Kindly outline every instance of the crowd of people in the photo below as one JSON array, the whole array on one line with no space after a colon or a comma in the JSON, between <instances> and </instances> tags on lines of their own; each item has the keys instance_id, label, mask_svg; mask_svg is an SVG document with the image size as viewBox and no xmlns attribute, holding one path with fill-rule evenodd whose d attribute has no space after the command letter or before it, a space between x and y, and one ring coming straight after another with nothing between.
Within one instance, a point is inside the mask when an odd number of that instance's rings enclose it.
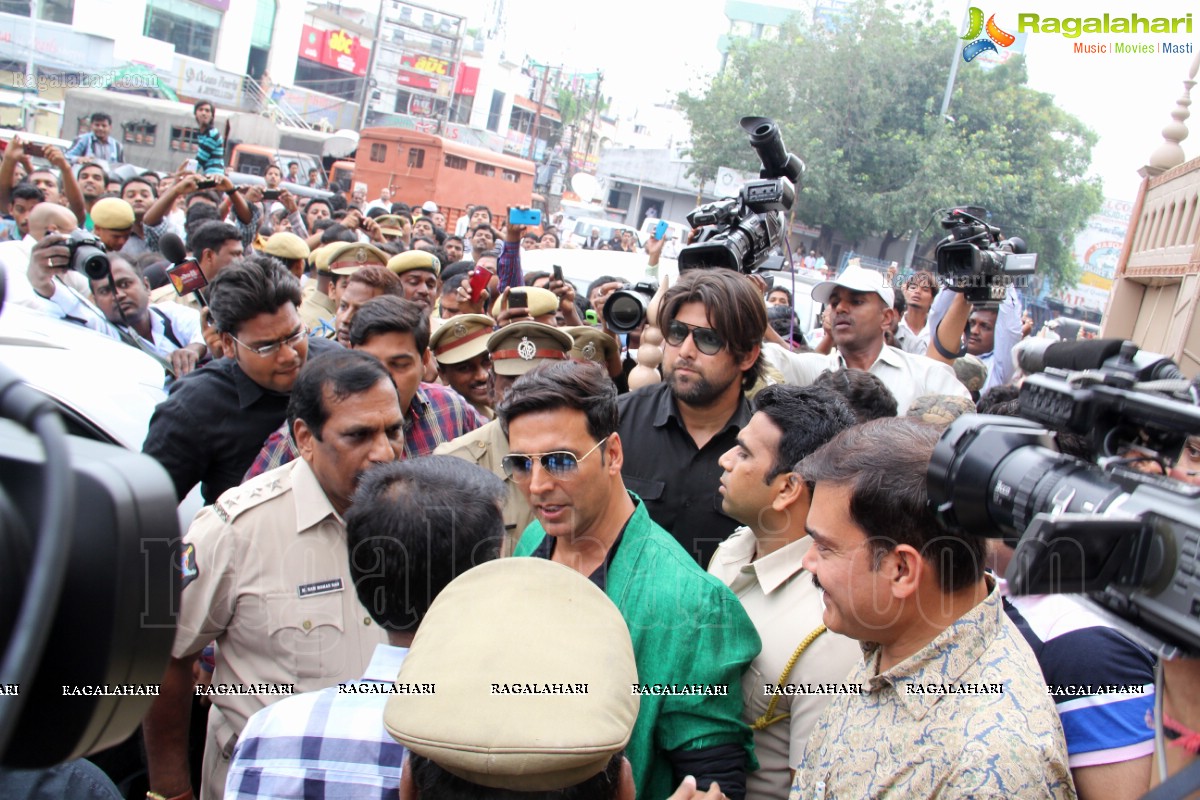
<instances>
[{"instance_id":1,"label":"crowd of people","mask_svg":"<svg viewBox=\"0 0 1200 800\"><path fill-rule=\"evenodd\" d=\"M121 153L101 118L70 152L44 149L53 170L33 168L16 136L0 161L0 205L17 234L0 247L11 302L137 347L162 365L169 391L152 416L142 450L165 468L180 502L198 486L204 505L179 544L181 590L173 652L140 734L152 798L379 797L531 797L796 800L826 797L1139 797L1151 783L1155 658L1070 597L1008 597L1002 574L1012 551L1001 542L942 529L929 506L925 472L940 432L962 414L1016 414L1013 347L1028 334L1017 294L974 306L927 271L895 278L853 263L812 288L824 322L809 342L797 328L790 291L726 269L690 269L658 293L643 331L617 335L600 312L625 279L609 275L579 288L555 274L524 272L521 252L562 245L562 230L513 225L482 203L461 212L362 193L303 202L281 186L287 165L268 168L265 187L236 187L220 166L211 106L197 105L197 122L209 138L195 168L112 181L98 160ZM639 251L657 266L665 242L600 241L598 229L584 248ZM79 240L102 244L109 267L103 275L79 270ZM1200 444L1189 443L1171 477L1195 481ZM1059 447L1087 458L1089 443L1061 436ZM830 270L815 251L809 268Z\"/></svg>"}]
</instances>

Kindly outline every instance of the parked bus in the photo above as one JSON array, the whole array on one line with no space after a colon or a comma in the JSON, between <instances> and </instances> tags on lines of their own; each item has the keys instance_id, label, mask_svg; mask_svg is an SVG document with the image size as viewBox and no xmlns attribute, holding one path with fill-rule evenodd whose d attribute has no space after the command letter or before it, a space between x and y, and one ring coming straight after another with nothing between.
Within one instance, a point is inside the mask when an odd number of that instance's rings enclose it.
<instances>
[{"instance_id":1,"label":"parked bus","mask_svg":"<svg viewBox=\"0 0 1200 800\"><path fill-rule=\"evenodd\" d=\"M377 197L383 187L391 187L394 199L416 207L432 199L447 216L447 228L452 230L457 219L472 204L486 204L495 214L513 205L530 206L533 201L534 164L528 160L467 145L437 136L400 128L365 128L361 133L355 161L354 184L366 183L368 198Z\"/></svg>"}]
</instances>

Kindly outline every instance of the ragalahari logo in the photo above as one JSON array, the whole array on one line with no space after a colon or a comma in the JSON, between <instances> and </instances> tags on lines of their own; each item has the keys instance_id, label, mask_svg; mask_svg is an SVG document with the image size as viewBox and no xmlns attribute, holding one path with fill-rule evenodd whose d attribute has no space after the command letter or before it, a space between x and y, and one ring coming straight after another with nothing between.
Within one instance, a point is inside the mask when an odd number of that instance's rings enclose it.
<instances>
[{"instance_id":1,"label":"ragalahari logo","mask_svg":"<svg viewBox=\"0 0 1200 800\"><path fill-rule=\"evenodd\" d=\"M964 47L962 53L965 62L970 62L981 54L988 51L999 53L997 46L1007 48L1015 42L1016 37L1002 30L996 25L994 15L988 18L985 27L983 10L970 6L967 32L960 38L969 42ZM981 39L980 35L986 31L986 36Z\"/></svg>"}]
</instances>

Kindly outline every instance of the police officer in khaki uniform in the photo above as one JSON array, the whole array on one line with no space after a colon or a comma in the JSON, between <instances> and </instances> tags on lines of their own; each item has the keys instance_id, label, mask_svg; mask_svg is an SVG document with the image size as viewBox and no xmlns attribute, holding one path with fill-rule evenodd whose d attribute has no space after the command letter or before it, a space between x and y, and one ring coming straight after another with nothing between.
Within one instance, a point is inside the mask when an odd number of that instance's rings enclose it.
<instances>
[{"instance_id":1,"label":"police officer in khaki uniform","mask_svg":"<svg viewBox=\"0 0 1200 800\"><path fill-rule=\"evenodd\" d=\"M597 327L587 326L576 326L562 329L572 336L574 344L570 355L574 360L595 362L600 365L614 378L623 372L618 341Z\"/></svg>"},{"instance_id":2,"label":"police officer in khaki uniform","mask_svg":"<svg viewBox=\"0 0 1200 800\"><path fill-rule=\"evenodd\" d=\"M235 740L251 714L290 693L311 691L361 677L377 644L386 642L386 635L359 602L351 582L343 517L356 484L355 476L376 464L398 459L403 443L403 422L395 385L380 361L360 351L335 350L305 364L293 389L288 419L302 457L223 493L215 504L202 510L184 538L180 560L182 591L174 645L160 693L144 721L151 790L163 798L190 798L186 735L193 685L192 666L203 647L215 639L217 646L200 797L221 798ZM341 388L357 384L371 387L337 399ZM352 428L359 436L342 435Z\"/></svg>"},{"instance_id":3,"label":"police officer in khaki uniform","mask_svg":"<svg viewBox=\"0 0 1200 800\"><path fill-rule=\"evenodd\" d=\"M561 329L538 322L524 321L513 323L492 333L486 344L492 359L492 404L498 404L515 379L545 360L564 360L568 358L572 345L572 338ZM451 455L476 463L500 477L506 479L500 460L509 453L508 440L495 419L485 425L437 448L434 454ZM533 511L514 482L506 480L508 499L504 509L505 538L501 548L501 556L511 555L516 541L534 518Z\"/></svg>"},{"instance_id":4,"label":"police officer in khaki uniform","mask_svg":"<svg viewBox=\"0 0 1200 800\"><path fill-rule=\"evenodd\" d=\"M333 321L337 308L336 278L329 269L329 254L333 245L325 245L310 252L309 261L317 275L317 280L308 284L302 291L302 302L299 308L299 315L307 330L314 335L326 335L333 330Z\"/></svg>"},{"instance_id":5,"label":"police officer in khaki uniform","mask_svg":"<svg viewBox=\"0 0 1200 800\"><path fill-rule=\"evenodd\" d=\"M480 314L462 314L454 316L433 332L429 342L429 349L436 363L440 381L451 388L471 404L486 419L491 420L495 418L490 396L490 359L488 351L488 340L495 328L495 322L491 317Z\"/></svg>"},{"instance_id":6,"label":"police officer in khaki uniform","mask_svg":"<svg viewBox=\"0 0 1200 800\"><path fill-rule=\"evenodd\" d=\"M304 239L288 231L279 231L271 235L266 241L262 249L263 252L280 260L293 276L299 280L303 274L306 262L311 253L310 249Z\"/></svg>"},{"instance_id":7,"label":"police officer in khaki uniform","mask_svg":"<svg viewBox=\"0 0 1200 800\"><path fill-rule=\"evenodd\" d=\"M366 266L386 266L388 255L372 245L358 242L335 242L317 250L325 264L331 283L328 290L328 296L334 313L327 319L322 317L317 331L310 328L310 333L332 339L336 339L336 327L335 320L341 297L349 276ZM304 315L304 303L308 299L303 297L300 309L301 319L307 324ZM319 288L313 298L320 298Z\"/></svg>"}]
</instances>

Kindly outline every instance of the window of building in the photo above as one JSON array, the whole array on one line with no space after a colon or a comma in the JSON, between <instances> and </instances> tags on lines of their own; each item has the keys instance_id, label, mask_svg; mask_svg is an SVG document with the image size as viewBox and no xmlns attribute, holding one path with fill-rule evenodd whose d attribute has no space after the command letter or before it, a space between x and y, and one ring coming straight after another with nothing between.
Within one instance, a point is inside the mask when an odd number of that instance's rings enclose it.
<instances>
[{"instance_id":1,"label":"window of building","mask_svg":"<svg viewBox=\"0 0 1200 800\"><path fill-rule=\"evenodd\" d=\"M123 141L127 143L150 146L155 145L157 125L146 120L122 123Z\"/></svg>"},{"instance_id":2,"label":"window of building","mask_svg":"<svg viewBox=\"0 0 1200 800\"><path fill-rule=\"evenodd\" d=\"M449 154L446 154L444 158L444 165L448 168L465 171L467 168L469 163L467 159L462 157Z\"/></svg>"},{"instance_id":3,"label":"window of building","mask_svg":"<svg viewBox=\"0 0 1200 800\"><path fill-rule=\"evenodd\" d=\"M476 163L474 172L478 175L489 177L495 177L496 170L494 166L482 163Z\"/></svg>"},{"instance_id":4,"label":"window of building","mask_svg":"<svg viewBox=\"0 0 1200 800\"><path fill-rule=\"evenodd\" d=\"M520 173L506 169L502 171L502 180L516 184L520 184L522 175Z\"/></svg>"},{"instance_id":5,"label":"window of building","mask_svg":"<svg viewBox=\"0 0 1200 800\"><path fill-rule=\"evenodd\" d=\"M460 124L469 124L471 114L473 106L474 96L466 95L456 95L453 100L450 111L449 122Z\"/></svg>"},{"instance_id":6,"label":"window of building","mask_svg":"<svg viewBox=\"0 0 1200 800\"><path fill-rule=\"evenodd\" d=\"M372 143L370 149L369 160L373 162L385 162L387 157L387 147L386 143Z\"/></svg>"},{"instance_id":7,"label":"window of building","mask_svg":"<svg viewBox=\"0 0 1200 800\"><path fill-rule=\"evenodd\" d=\"M505 93L494 90L486 126L487 130L494 132L498 132L505 101Z\"/></svg>"},{"instance_id":8,"label":"window of building","mask_svg":"<svg viewBox=\"0 0 1200 800\"><path fill-rule=\"evenodd\" d=\"M37 0L37 19L69 25L73 22L73 14L74 0ZM0 13L6 13L29 18L30 6L30 0L0 0Z\"/></svg>"},{"instance_id":9,"label":"window of building","mask_svg":"<svg viewBox=\"0 0 1200 800\"><path fill-rule=\"evenodd\" d=\"M217 36L222 17L220 12L188 0L149 0L146 7L143 35L173 44L179 54L209 61L214 59Z\"/></svg>"},{"instance_id":10,"label":"window of building","mask_svg":"<svg viewBox=\"0 0 1200 800\"><path fill-rule=\"evenodd\" d=\"M414 147L409 149L407 162L408 168L419 169L423 168L425 151L423 148L418 148Z\"/></svg>"},{"instance_id":11,"label":"window of building","mask_svg":"<svg viewBox=\"0 0 1200 800\"><path fill-rule=\"evenodd\" d=\"M607 203L610 208L615 208L627 211L629 208L633 193L614 190L610 190Z\"/></svg>"},{"instance_id":12,"label":"window of building","mask_svg":"<svg viewBox=\"0 0 1200 800\"><path fill-rule=\"evenodd\" d=\"M276 0L257 0L256 14L252 29L251 46L269 50L271 45L272 34L276 15Z\"/></svg>"},{"instance_id":13,"label":"window of building","mask_svg":"<svg viewBox=\"0 0 1200 800\"><path fill-rule=\"evenodd\" d=\"M187 127L172 126L171 130L170 149L174 151L189 152L196 152L197 148L197 143L198 129Z\"/></svg>"}]
</instances>

